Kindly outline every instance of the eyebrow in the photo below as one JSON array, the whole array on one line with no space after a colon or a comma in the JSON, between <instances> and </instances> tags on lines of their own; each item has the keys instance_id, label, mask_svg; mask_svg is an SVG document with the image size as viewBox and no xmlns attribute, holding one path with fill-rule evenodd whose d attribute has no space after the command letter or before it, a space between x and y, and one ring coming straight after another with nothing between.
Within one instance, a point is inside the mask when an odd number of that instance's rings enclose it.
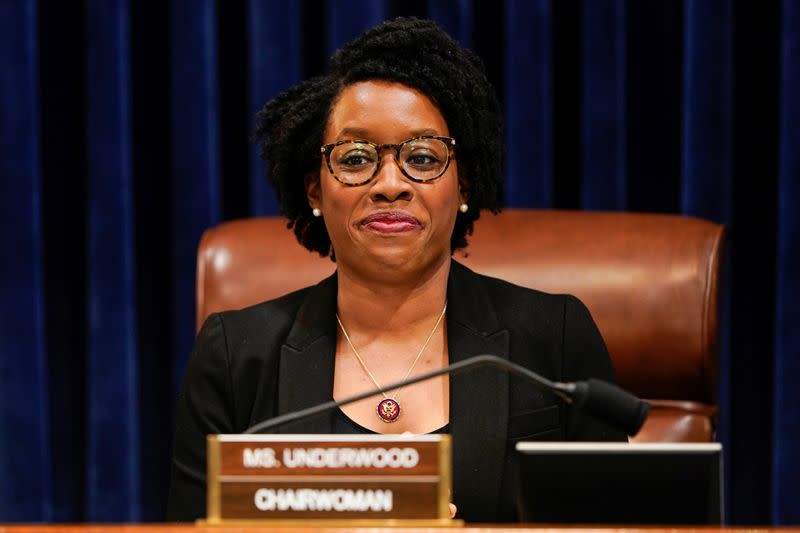
<instances>
[{"instance_id":1,"label":"eyebrow","mask_svg":"<svg viewBox=\"0 0 800 533\"><path fill-rule=\"evenodd\" d=\"M370 131L363 128L355 128L350 127L342 129L338 136L339 138L346 135L368 139L370 136ZM411 137L414 137L428 135L440 135L440 133L433 129L428 128L409 131Z\"/></svg>"}]
</instances>

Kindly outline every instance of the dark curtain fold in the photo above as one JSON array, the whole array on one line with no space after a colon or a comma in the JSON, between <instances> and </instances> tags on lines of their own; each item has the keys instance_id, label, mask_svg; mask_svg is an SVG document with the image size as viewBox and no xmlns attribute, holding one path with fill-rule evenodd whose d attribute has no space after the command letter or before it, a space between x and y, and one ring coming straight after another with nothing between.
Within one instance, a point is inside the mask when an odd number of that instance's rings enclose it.
<instances>
[{"instance_id":1,"label":"dark curtain fold","mask_svg":"<svg viewBox=\"0 0 800 533\"><path fill-rule=\"evenodd\" d=\"M775 392L772 407L775 424L772 434L774 457L772 464L772 519L779 523L799 523L800 519L797 504L800 494L797 481L800 470L800 402L796 383L800 370L800 307L800 217L796 204L800 196L800 94L800 4L791 0L783 0L782 20L780 102L780 148L778 198L778 232L775 337Z\"/></svg>"},{"instance_id":2,"label":"dark curtain fold","mask_svg":"<svg viewBox=\"0 0 800 533\"><path fill-rule=\"evenodd\" d=\"M218 73L221 60L217 53L218 44L217 7L213 0L174 0L170 10L171 60L172 168L171 181L173 237L172 241L173 295L176 364L174 370L176 391L194 338L194 324L195 264L197 245L203 230L220 222L222 217L223 170L221 165L220 110L220 80Z\"/></svg>"},{"instance_id":3,"label":"dark curtain fold","mask_svg":"<svg viewBox=\"0 0 800 533\"><path fill-rule=\"evenodd\" d=\"M505 92L506 164L507 176L515 176L506 182L506 205L510 207L551 207L553 198L552 174L553 128L552 105L552 36L553 6L551 0L508 0L506 4L505 21Z\"/></svg>"},{"instance_id":4,"label":"dark curtain fold","mask_svg":"<svg viewBox=\"0 0 800 533\"><path fill-rule=\"evenodd\" d=\"M136 260L134 246L132 128L130 26L130 10L127 0L95 0L86 5L87 48L87 114L86 135L87 157L87 312L86 316L87 346L86 511L93 521L138 521L141 516L140 448L139 444L138 343L136 317Z\"/></svg>"},{"instance_id":5,"label":"dark curtain fold","mask_svg":"<svg viewBox=\"0 0 800 533\"><path fill-rule=\"evenodd\" d=\"M0 515L10 520L23 520L29 517L48 520L52 515L52 502L48 499L52 488L52 472L49 454L49 394L47 378L47 340L45 335L44 256L41 222L41 171L38 87L39 83L37 13L37 5L5 2L0 5L0 114L1 175L0 198L0 242L4 251L2 265L2 299L0 305L0 473L7 480L0 485Z\"/></svg>"},{"instance_id":6,"label":"dark curtain fold","mask_svg":"<svg viewBox=\"0 0 800 533\"><path fill-rule=\"evenodd\" d=\"M248 30L247 49L248 59L248 117L252 117L265 103L288 87L300 82L303 69L301 4L297 2L277 3L270 5L258 0L249 0L247 18ZM278 210L277 201L265 178L266 169L256 150L249 150L250 158L250 167L249 176L250 182L251 214L256 215L275 214ZM248 129L252 128L252 122L248 121Z\"/></svg>"},{"instance_id":7,"label":"dark curtain fold","mask_svg":"<svg viewBox=\"0 0 800 533\"><path fill-rule=\"evenodd\" d=\"M0 333L0 521L152 521L163 520L177 388L194 339L195 249L203 230L230 218L277 214L277 202L264 177L264 165L248 142L256 110L280 91L323 70L328 54L365 29L397 14L430 17L482 57L506 112L506 206L666 212L707 218L727 225L727 243L720 326L718 439L724 444L728 522L800 524L800 455L800 393L794 383L800 375L800 218L795 207L800 198L800 7L792 0L752 3L723 0L636 2L629 0L367 0L363 1L215 0L84 0L68 4L30 0L0 1L0 245L4 251Z\"/></svg>"},{"instance_id":8,"label":"dark curtain fold","mask_svg":"<svg viewBox=\"0 0 800 533\"><path fill-rule=\"evenodd\" d=\"M582 167L581 205L586 209L624 210L627 204L626 92L626 26L625 3L621 0L608 0L597 2L585 2L580 21L582 34L581 89L581 110L583 119L580 142Z\"/></svg>"},{"instance_id":9,"label":"dark curtain fold","mask_svg":"<svg viewBox=\"0 0 800 533\"><path fill-rule=\"evenodd\" d=\"M438 24L450 35L457 40L464 46L472 48L473 44L473 19L474 17L471 0L441 0L428 3L427 10L427 17L437 21Z\"/></svg>"},{"instance_id":10,"label":"dark curtain fold","mask_svg":"<svg viewBox=\"0 0 800 533\"><path fill-rule=\"evenodd\" d=\"M327 51L330 55L338 48L364 31L386 19L388 14L388 2L384 0L374 0L355 4L348 0L329 0L324 3L325 11L317 14L325 17L327 29Z\"/></svg>"}]
</instances>

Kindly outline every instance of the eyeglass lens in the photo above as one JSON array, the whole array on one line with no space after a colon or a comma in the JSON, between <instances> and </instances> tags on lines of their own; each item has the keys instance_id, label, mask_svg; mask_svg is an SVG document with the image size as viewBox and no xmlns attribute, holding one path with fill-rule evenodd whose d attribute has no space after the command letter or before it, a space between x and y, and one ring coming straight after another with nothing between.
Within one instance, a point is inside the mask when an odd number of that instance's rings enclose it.
<instances>
[{"instance_id":1,"label":"eyeglass lens","mask_svg":"<svg viewBox=\"0 0 800 533\"><path fill-rule=\"evenodd\" d=\"M415 139L406 142L401 145L398 163L409 176L422 181L433 179L441 175L447 165L449 153L447 144L439 139ZM335 146L330 154L330 161L332 169L339 180L348 183L359 183L369 180L374 174L381 157L373 145L355 141Z\"/></svg>"}]
</instances>

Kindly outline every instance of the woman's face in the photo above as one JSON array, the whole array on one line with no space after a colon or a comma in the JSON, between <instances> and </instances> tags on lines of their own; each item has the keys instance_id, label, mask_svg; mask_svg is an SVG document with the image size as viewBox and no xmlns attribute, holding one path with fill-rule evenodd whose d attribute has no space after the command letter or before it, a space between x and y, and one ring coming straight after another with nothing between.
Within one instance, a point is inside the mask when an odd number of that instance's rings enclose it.
<instances>
[{"instance_id":1,"label":"woman's face","mask_svg":"<svg viewBox=\"0 0 800 533\"><path fill-rule=\"evenodd\" d=\"M366 185L348 186L336 181L322 156L319 180L312 180L307 187L309 205L320 209L340 267L354 271L365 270L374 273L376 268L390 278L397 274L418 272L422 269L439 264L450 257L450 243L459 205L466 200L466 192L460 189L456 160L452 160L443 175L431 181L420 183L408 179L394 161L395 151L387 148L380 153L381 164L378 173ZM423 135L449 136L448 127L442 115L430 98L413 88L397 83L376 80L356 83L345 88L332 108L324 136L324 145L344 140L363 140L378 144L397 143Z\"/></svg>"}]
</instances>

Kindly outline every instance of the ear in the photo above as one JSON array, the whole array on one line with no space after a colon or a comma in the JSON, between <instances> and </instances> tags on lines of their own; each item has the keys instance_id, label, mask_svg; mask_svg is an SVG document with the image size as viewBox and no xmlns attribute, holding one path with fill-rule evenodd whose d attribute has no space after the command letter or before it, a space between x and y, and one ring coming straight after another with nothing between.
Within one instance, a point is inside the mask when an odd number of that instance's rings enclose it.
<instances>
[{"instance_id":1,"label":"ear","mask_svg":"<svg viewBox=\"0 0 800 533\"><path fill-rule=\"evenodd\" d=\"M320 178L319 174L313 173L307 173L304 178L304 183L309 204L312 209L321 207L321 195L322 197L320 182Z\"/></svg>"}]
</instances>

